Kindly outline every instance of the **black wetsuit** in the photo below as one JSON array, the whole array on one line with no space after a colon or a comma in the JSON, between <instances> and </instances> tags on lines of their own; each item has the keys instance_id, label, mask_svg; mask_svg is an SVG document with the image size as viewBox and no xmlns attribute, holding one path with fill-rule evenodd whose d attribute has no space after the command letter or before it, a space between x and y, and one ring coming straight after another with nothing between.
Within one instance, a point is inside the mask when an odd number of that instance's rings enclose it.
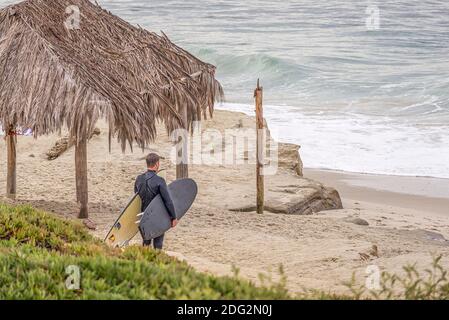
<instances>
[{"instance_id":1,"label":"black wetsuit","mask_svg":"<svg viewBox=\"0 0 449 320\"><path fill-rule=\"evenodd\" d=\"M156 172L150 170L145 173L137 177L136 180L134 189L135 193L138 193L142 200L141 212L144 212L153 199L159 194L160 194L163 201L172 220L176 218L175 208L174 207L173 202L168 191L167 185L164 179L156 174ZM158 249L162 249L164 234L162 236L155 238L153 244L154 248ZM142 239L144 240L144 246L148 246L151 244L151 240Z\"/></svg>"}]
</instances>

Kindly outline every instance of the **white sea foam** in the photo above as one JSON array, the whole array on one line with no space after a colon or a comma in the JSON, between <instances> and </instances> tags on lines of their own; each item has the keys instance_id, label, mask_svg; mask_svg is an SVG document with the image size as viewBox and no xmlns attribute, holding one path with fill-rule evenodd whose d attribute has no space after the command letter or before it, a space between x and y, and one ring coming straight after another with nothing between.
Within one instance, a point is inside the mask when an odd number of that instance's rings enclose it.
<instances>
[{"instance_id":1,"label":"white sea foam","mask_svg":"<svg viewBox=\"0 0 449 320\"><path fill-rule=\"evenodd\" d=\"M259 77L264 88L264 99L267 119L273 131L278 129L280 140L302 144L301 154L306 166L371 173L449 177L449 62L447 58L449 43L447 1L388 1L388 6L380 6L381 22L379 30L368 30L365 23L367 3L363 1L267 1L260 7L260 1L164 0L98 0L103 7L126 20L154 31L163 30L176 43L217 68L216 76L223 86L228 101L250 103L255 82ZM223 108L253 113L253 106L241 104L225 104ZM0 0L0 6L17 2L13 0ZM259 15L253 15L256 7ZM419 12L419 24L416 19Z\"/></svg>"},{"instance_id":2,"label":"white sea foam","mask_svg":"<svg viewBox=\"0 0 449 320\"><path fill-rule=\"evenodd\" d=\"M332 169L353 172L394 175L417 176L427 176L445 178L449 178L449 127L409 125L403 122L395 121L385 117L376 118L351 114L335 116L324 116L318 112L314 114L306 114L299 112L294 107L265 105L264 109L266 118L274 137L280 141L294 143L301 145L301 156L306 167L313 168ZM226 103L217 106L217 109L223 109L243 112L250 115L254 115L254 105Z\"/></svg>"}]
</instances>

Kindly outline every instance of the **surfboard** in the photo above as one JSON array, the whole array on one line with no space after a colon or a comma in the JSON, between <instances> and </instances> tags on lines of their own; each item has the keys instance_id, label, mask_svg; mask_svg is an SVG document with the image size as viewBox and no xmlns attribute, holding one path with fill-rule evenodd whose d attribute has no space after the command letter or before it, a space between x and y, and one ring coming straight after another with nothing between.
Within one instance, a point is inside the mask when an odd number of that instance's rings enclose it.
<instances>
[{"instance_id":1,"label":"surfboard","mask_svg":"<svg viewBox=\"0 0 449 320\"><path fill-rule=\"evenodd\" d=\"M141 211L142 202L140 196L136 193L130 200L126 206L122 211L117 219L106 236L104 241L111 246L116 247L123 247L128 245L130 240L135 237L138 232L138 223L136 221ZM158 172L158 175L165 179L166 173L165 169Z\"/></svg>"},{"instance_id":2,"label":"surfboard","mask_svg":"<svg viewBox=\"0 0 449 320\"><path fill-rule=\"evenodd\" d=\"M140 226L143 236L146 240L153 239L167 232L171 227L171 219L164 203L160 195L157 195L152 201L145 211L140 221ZM181 219L187 212L189 210L195 199L198 191L197 183L191 179L179 179L168 185L168 190L174 204L177 220Z\"/></svg>"},{"instance_id":3,"label":"surfboard","mask_svg":"<svg viewBox=\"0 0 449 320\"><path fill-rule=\"evenodd\" d=\"M104 241L111 246L116 247L122 247L128 245L129 241L138 233L138 226L135 222L139 213L141 212L142 201L139 195L135 194L131 199L114 224L106 236Z\"/></svg>"}]
</instances>

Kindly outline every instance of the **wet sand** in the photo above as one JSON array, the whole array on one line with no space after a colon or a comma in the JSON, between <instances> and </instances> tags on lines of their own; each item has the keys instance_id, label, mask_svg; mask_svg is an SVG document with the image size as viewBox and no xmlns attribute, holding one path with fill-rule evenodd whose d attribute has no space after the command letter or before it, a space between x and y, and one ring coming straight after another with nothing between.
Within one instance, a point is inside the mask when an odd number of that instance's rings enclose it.
<instances>
[{"instance_id":1,"label":"wet sand","mask_svg":"<svg viewBox=\"0 0 449 320\"><path fill-rule=\"evenodd\" d=\"M427 177L416 177L394 176L365 174L351 173L327 170L309 169L304 169L305 176L322 182L327 185L334 187L338 190L342 198L345 208L350 208L356 200L372 203L396 207L406 208L424 212L429 215L433 214L449 216L449 179L442 179Z\"/></svg>"}]
</instances>

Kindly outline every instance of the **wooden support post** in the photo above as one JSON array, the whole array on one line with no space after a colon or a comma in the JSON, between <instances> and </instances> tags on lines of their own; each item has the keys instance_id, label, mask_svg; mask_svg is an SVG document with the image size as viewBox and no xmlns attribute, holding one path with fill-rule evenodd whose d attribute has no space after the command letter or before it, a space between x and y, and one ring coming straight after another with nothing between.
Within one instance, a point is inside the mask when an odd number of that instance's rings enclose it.
<instances>
[{"instance_id":1,"label":"wooden support post","mask_svg":"<svg viewBox=\"0 0 449 320\"><path fill-rule=\"evenodd\" d=\"M264 131L263 104L262 105L263 97L263 88L259 84L259 79L257 82L257 87L254 93L255 102L256 122L256 133L257 137L256 152L256 178L257 196L256 203L257 213L262 214L264 210L264 179L262 171L263 170L264 154Z\"/></svg>"},{"instance_id":2,"label":"wooden support post","mask_svg":"<svg viewBox=\"0 0 449 320\"><path fill-rule=\"evenodd\" d=\"M88 218L88 183L87 160L87 140L84 139L75 144L75 153L76 187L76 191L77 201L80 205L80 209L79 213L78 218L83 219Z\"/></svg>"},{"instance_id":3,"label":"wooden support post","mask_svg":"<svg viewBox=\"0 0 449 320\"><path fill-rule=\"evenodd\" d=\"M176 179L188 178L188 164L183 162L184 163L181 163L177 164L176 169Z\"/></svg>"},{"instance_id":4,"label":"wooden support post","mask_svg":"<svg viewBox=\"0 0 449 320\"><path fill-rule=\"evenodd\" d=\"M177 162L176 169L176 179L188 178L188 131L187 108L184 106L182 115L183 125L184 129L182 134L178 138ZM179 148L179 143L182 143L181 148Z\"/></svg>"},{"instance_id":5,"label":"wooden support post","mask_svg":"<svg viewBox=\"0 0 449 320\"><path fill-rule=\"evenodd\" d=\"M8 198L15 200L16 196L16 149L17 137L15 133L15 127L12 125L6 128L7 158L7 179L6 194Z\"/></svg>"}]
</instances>

